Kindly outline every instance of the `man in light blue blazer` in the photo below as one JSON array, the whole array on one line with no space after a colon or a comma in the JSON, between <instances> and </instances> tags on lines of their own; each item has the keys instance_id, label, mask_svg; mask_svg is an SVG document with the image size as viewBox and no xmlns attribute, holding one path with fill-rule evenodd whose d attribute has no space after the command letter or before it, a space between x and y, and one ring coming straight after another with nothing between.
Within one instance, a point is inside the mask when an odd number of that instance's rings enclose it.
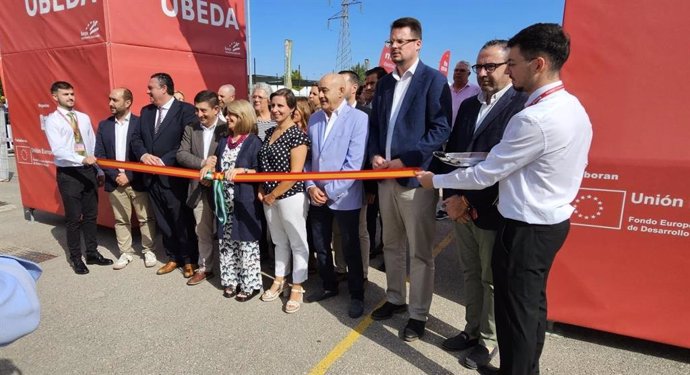
<instances>
[{"instance_id":1,"label":"man in light blue blazer","mask_svg":"<svg viewBox=\"0 0 690 375\"><path fill-rule=\"evenodd\" d=\"M395 169L405 167L427 168L433 158L432 153L440 149L449 136L452 105L450 91L445 77L439 72L423 64L418 58L422 43L422 29L418 20L407 17L393 21L389 39L386 43L391 49L391 58L397 67L378 81L370 115L369 156L373 169ZM435 208L438 197L436 190L422 190L415 178L379 181L378 191L383 228L383 248L387 280L387 303L371 313L374 320L390 319L395 313L409 312L409 320L401 335L404 340L413 341L423 336L433 294L435 265L432 251L435 231ZM410 274L409 310L406 303L406 240L409 244Z\"/></svg>"},{"instance_id":2,"label":"man in light blue blazer","mask_svg":"<svg viewBox=\"0 0 690 375\"><path fill-rule=\"evenodd\" d=\"M322 301L338 294L338 285L335 275L331 250L332 231L334 218L341 231L342 245L348 269L348 284L351 300L348 313L351 318L358 318L363 314L364 306L363 270L359 240L359 216L363 201L363 188L362 181L350 180L327 180L323 181L306 181L306 185L311 201L310 210L313 241L318 260L319 272L323 282L323 290L309 298L310 302ZM327 74L319 81L319 94L321 110L310 117L308 134L312 143L311 156L305 163L305 171L336 171L361 170L364 161L368 130L368 119L366 114L349 106L345 100L345 79L339 74Z\"/></svg>"}]
</instances>

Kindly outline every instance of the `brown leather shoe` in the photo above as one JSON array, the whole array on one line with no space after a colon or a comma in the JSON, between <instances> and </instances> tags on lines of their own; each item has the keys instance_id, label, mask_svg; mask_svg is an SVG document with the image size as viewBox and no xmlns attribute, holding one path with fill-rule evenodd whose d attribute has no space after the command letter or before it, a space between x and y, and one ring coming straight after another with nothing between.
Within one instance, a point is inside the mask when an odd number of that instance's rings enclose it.
<instances>
[{"instance_id":1,"label":"brown leather shoe","mask_svg":"<svg viewBox=\"0 0 690 375\"><path fill-rule=\"evenodd\" d=\"M191 265L193 264L185 264L183 267L183 274L184 278L191 278L193 275L194 277L194 270L198 267Z\"/></svg>"},{"instance_id":2,"label":"brown leather shoe","mask_svg":"<svg viewBox=\"0 0 690 375\"><path fill-rule=\"evenodd\" d=\"M177 268L177 263L173 261L168 261L165 265L158 269L157 274L161 275L169 273L173 271Z\"/></svg>"},{"instance_id":3,"label":"brown leather shoe","mask_svg":"<svg viewBox=\"0 0 690 375\"><path fill-rule=\"evenodd\" d=\"M197 272L188 280L187 285L191 286L196 285L207 279L209 279L213 277L215 275L211 272Z\"/></svg>"}]
</instances>

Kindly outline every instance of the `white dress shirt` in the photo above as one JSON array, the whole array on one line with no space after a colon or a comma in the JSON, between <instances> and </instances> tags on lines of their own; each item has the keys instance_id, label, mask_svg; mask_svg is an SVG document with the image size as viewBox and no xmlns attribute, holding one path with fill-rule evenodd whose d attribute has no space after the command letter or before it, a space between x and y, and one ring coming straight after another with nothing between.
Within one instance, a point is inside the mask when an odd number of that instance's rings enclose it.
<instances>
[{"instance_id":1,"label":"white dress shirt","mask_svg":"<svg viewBox=\"0 0 690 375\"><path fill-rule=\"evenodd\" d=\"M81 166L85 156L78 154L75 150L75 144L74 133L69 119L67 115L68 111L58 106L57 110L48 115L45 120L45 132L54 157L54 162L57 167L70 167ZM93 156L95 145L95 134L90 119L86 114L72 110L76 115L77 122L86 150L87 156Z\"/></svg>"},{"instance_id":2,"label":"white dress shirt","mask_svg":"<svg viewBox=\"0 0 690 375\"><path fill-rule=\"evenodd\" d=\"M114 119L115 123L115 159L119 161L126 161L126 156L127 136L131 114L129 111L123 118L122 120Z\"/></svg>"},{"instance_id":3,"label":"white dress shirt","mask_svg":"<svg viewBox=\"0 0 690 375\"><path fill-rule=\"evenodd\" d=\"M535 104L527 107L512 117L507 125L502 141L492 148L486 160L473 167L456 170L450 174L434 176L433 183L435 188L482 189L499 181L499 198L498 209L503 217L532 224L557 224L569 218L574 209L570 204L578 192L587 162L587 157L592 137L592 129L590 119L578 99L563 89L544 97ZM531 103L548 89L563 84L559 81L539 88L528 97L527 104Z\"/></svg>"},{"instance_id":4,"label":"white dress shirt","mask_svg":"<svg viewBox=\"0 0 690 375\"><path fill-rule=\"evenodd\" d=\"M213 124L209 127L202 125L200 126L203 130L203 148L204 152L203 157L205 160L209 155L210 148L215 130L219 120L218 116Z\"/></svg>"},{"instance_id":5,"label":"white dress shirt","mask_svg":"<svg viewBox=\"0 0 690 375\"><path fill-rule=\"evenodd\" d=\"M324 115L325 115L327 119L327 123L326 127L324 131L324 135L323 139L324 141L327 139L328 135L332 129L333 125L338 118L340 111L345 107L343 106L348 105L347 100L343 100L339 106L338 107L338 108L333 111L332 112L330 116L324 111Z\"/></svg>"},{"instance_id":6,"label":"white dress shirt","mask_svg":"<svg viewBox=\"0 0 690 375\"><path fill-rule=\"evenodd\" d=\"M126 161L127 137L129 125L131 114L129 111L126 116L120 121L117 119L115 119L115 159L118 161ZM124 172L124 170L120 168L120 172Z\"/></svg>"},{"instance_id":7,"label":"white dress shirt","mask_svg":"<svg viewBox=\"0 0 690 375\"><path fill-rule=\"evenodd\" d=\"M418 58L411 67L407 71L403 73L402 77L398 75L397 68L393 70L392 74L393 78L397 81L394 89L391 112L386 136L385 153L385 160L391 160L391 145L396 121L403 101L419 62Z\"/></svg>"},{"instance_id":8,"label":"white dress shirt","mask_svg":"<svg viewBox=\"0 0 690 375\"><path fill-rule=\"evenodd\" d=\"M171 99L160 107L163 111L160 111L162 118L161 123L165 118L172 104L175 99L174 97L171 97ZM156 114L156 116L154 124L158 123L159 112L157 109Z\"/></svg>"},{"instance_id":9,"label":"white dress shirt","mask_svg":"<svg viewBox=\"0 0 690 375\"><path fill-rule=\"evenodd\" d=\"M484 92L478 94L477 98L481 104L481 105L475 125L475 132L479 126L487 115L495 105L501 98L512 86L512 84L508 84L508 85L491 96L490 100L487 104L487 101Z\"/></svg>"}]
</instances>

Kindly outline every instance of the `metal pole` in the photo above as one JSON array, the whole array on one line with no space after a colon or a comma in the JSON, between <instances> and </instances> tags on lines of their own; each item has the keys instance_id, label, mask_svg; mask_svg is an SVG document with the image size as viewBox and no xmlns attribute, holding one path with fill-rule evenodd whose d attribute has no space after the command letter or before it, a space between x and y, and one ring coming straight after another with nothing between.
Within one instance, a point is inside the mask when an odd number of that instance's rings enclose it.
<instances>
[{"instance_id":1,"label":"metal pole","mask_svg":"<svg viewBox=\"0 0 690 375\"><path fill-rule=\"evenodd\" d=\"M0 105L0 182L9 181L9 169L8 146L9 141L6 127L4 106Z\"/></svg>"},{"instance_id":2,"label":"metal pole","mask_svg":"<svg viewBox=\"0 0 690 375\"><path fill-rule=\"evenodd\" d=\"M246 48L247 54L246 59L248 79L248 96L252 95L250 91L253 86L253 78L251 72L251 60L252 62L251 53L251 39L250 7L250 0L245 0L245 4L246 30Z\"/></svg>"}]
</instances>

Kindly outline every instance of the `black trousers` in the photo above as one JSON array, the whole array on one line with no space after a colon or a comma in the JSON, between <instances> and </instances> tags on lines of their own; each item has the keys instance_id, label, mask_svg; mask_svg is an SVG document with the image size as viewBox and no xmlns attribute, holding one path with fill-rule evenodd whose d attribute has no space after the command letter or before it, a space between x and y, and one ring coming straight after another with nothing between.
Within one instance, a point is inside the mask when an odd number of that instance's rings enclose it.
<instances>
[{"instance_id":1,"label":"black trousers","mask_svg":"<svg viewBox=\"0 0 690 375\"><path fill-rule=\"evenodd\" d=\"M351 298L363 300L364 294L363 268L359 240L359 217L360 209L350 210L333 210L325 206L315 206L311 205L309 209L313 241L317 257L320 276L325 290L338 291L331 248L333 221L334 218L341 231L342 247L348 269L348 286Z\"/></svg>"},{"instance_id":2,"label":"black trousers","mask_svg":"<svg viewBox=\"0 0 690 375\"><path fill-rule=\"evenodd\" d=\"M81 259L81 234L83 234L85 245L85 254L88 258L97 254L97 226L98 204L98 188L95 168L90 166L82 167L58 167L56 176L58 189L62 198L66 221L66 231L67 243L71 260Z\"/></svg>"},{"instance_id":3,"label":"black trousers","mask_svg":"<svg viewBox=\"0 0 690 375\"><path fill-rule=\"evenodd\" d=\"M569 220L554 225L535 225L509 219L505 219L499 228L493 252L492 263L494 286L496 330L500 352L500 374L521 375L539 374L539 360L544 344L547 314L546 285L549 272L557 252L563 244L569 231L570 224Z\"/></svg>"},{"instance_id":4,"label":"black trousers","mask_svg":"<svg viewBox=\"0 0 690 375\"><path fill-rule=\"evenodd\" d=\"M169 261L174 261L180 264L196 264L198 259L198 248L194 230L195 222L191 208L186 205L187 193L187 186L186 181L180 181L170 178L170 187L163 186L155 175L149 189L150 202L154 212L158 229L161 234L166 255Z\"/></svg>"},{"instance_id":5,"label":"black trousers","mask_svg":"<svg viewBox=\"0 0 690 375\"><path fill-rule=\"evenodd\" d=\"M373 203L368 205L366 214L367 226L367 230L369 235L370 241L370 253L374 253L376 248L377 240L376 242L377 236L376 237L377 229L377 223L379 220L379 199L377 194ZM383 229L381 225L382 231ZM382 233L381 236L382 239Z\"/></svg>"}]
</instances>

